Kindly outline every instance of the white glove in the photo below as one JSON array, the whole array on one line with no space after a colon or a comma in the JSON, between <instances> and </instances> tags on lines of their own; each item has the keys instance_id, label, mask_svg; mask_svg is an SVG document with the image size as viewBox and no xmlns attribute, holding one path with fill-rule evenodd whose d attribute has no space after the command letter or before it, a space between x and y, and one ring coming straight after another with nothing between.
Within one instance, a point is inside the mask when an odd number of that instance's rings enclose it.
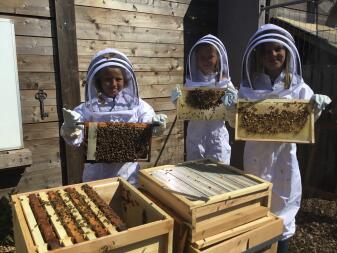
<instances>
[{"instance_id":1,"label":"white glove","mask_svg":"<svg viewBox=\"0 0 337 253\"><path fill-rule=\"evenodd\" d=\"M313 103L314 113L315 121L319 118L322 112L326 107L328 105L333 101L328 97L329 96L319 94L315 94L311 97L310 101Z\"/></svg>"},{"instance_id":2,"label":"white glove","mask_svg":"<svg viewBox=\"0 0 337 253\"><path fill-rule=\"evenodd\" d=\"M225 92L225 94L221 99L225 108L225 114L226 120L233 129L235 126L236 105L237 104L238 96L238 91L234 88L229 87Z\"/></svg>"},{"instance_id":3,"label":"white glove","mask_svg":"<svg viewBox=\"0 0 337 253\"><path fill-rule=\"evenodd\" d=\"M167 116L168 115L162 114L156 114L153 118L152 122L153 126L153 133L158 135L163 133L166 128Z\"/></svg>"},{"instance_id":4,"label":"white glove","mask_svg":"<svg viewBox=\"0 0 337 253\"><path fill-rule=\"evenodd\" d=\"M237 90L230 87L227 90L226 88L225 94L221 99L225 107L233 107L237 103L238 97L238 92Z\"/></svg>"},{"instance_id":5,"label":"white glove","mask_svg":"<svg viewBox=\"0 0 337 253\"><path fill-rule=\"evenodd\" d=\"M64 121L61 127L61 136L65 137L64 138L72 140L78 138L81 134L82 131L84 127L83 125L79 125L76 123L80 122L81 116L80 114L74 111L63 108L62 111L63 111L63 115Z\"/></svg>"},{"instance_id":6,"label":"white glove","mask_svg":"<svg viewBox=\"0 0 337 253\"><path fill-rule=\"evenodd\" d=\"M176 88L172 90L171 95L171 101L172 103L176 103L178 98L182 95L179 85L178 87L178 84Z\"/></svg>"},{"instance_id":7,"label":"white glove","mask_svg":"<svg viewBox=\"0 0 337 253\"><path fill-rule=\"evenodd\" d=\"M330 104L332 101L329 96L318 94L314 94L311 98L310 100L313 101L314 108L318 110L324 110L326 106Z\"/></svg>"}]
</instances>

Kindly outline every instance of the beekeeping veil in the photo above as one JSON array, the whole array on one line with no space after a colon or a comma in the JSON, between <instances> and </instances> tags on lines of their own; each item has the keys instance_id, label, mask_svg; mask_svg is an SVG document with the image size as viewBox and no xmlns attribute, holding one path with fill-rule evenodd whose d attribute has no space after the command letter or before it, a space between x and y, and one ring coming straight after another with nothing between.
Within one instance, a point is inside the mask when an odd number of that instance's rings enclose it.
<instances>
[{"instance_id":1,"label":"beekeeping veil","mask_svg":"<svg viewBox=\"0 0 337 253\"><path fill-rule=\"evenodd\" d=\"M209 86L213 85L218 86L223 86L223 81L228 82L230 81L227 53L225 48L222 42L218 38L214 36L209 34L199 39L192 47L188 56L186 67L186 86ZM216 50L219 57L218 68L218 72L213 75L205 75L198 69L196 59L196 53L197 49L201 44L205 44L212 45Z\"/></svg>"},{"instance_id":2,"label":"beekeeping veil","mask_svg":"<svg viewBox=\"0 0 337 253\"><path fill-rule=\"evenodd\" d=\"M301 79L302 74L299 54L295 45L293 37L287 31L282 28L272 24L268 24L260 27L256 33L252 36L249 42L244 55L242 64L242 68L241 87L246 88L254 89L260 84L256 83L262 80L259 79L255 79L254 71L260 71L263 73L262 67L261 56L259 53L261 46L266 43L271 42L277 43L283 46L286 50L287 57L286 58L287 70L289 73L291 78L290 87L290 91Z\"/></svg>"},{"instance_id":3,"label":"beekeeping veil","mask_svg":"<svg viewBox=\"0 0 337 253\"><path fill-rule=\"evenodd\" d=\"M128 58L122 53L115 49L111 48L107 48L98 52L93 58L90 63L87 74L86 82L85 97L85 102L86 108L93 113L106 114L112 113L116 111L125 111L134 109L139 103L138 89L135 75L131 64ZM116 105L111 112L104 112L100 111L100 107L96 106L99 100L100 92L96 86L96 76L99 71L107 67L116 67L121 69L123 73L124 77L124 87L114 99L113 97L114 102Z\"/></svg>"}]
</instances>

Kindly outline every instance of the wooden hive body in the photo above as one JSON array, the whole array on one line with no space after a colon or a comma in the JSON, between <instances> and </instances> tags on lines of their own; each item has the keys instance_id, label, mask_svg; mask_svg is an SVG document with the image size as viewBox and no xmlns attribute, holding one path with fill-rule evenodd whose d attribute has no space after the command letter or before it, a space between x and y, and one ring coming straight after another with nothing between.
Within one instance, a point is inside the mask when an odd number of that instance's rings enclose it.
<instances>
[{"instance_id":1,"label":"wooden hive body","mask_svg":"<svg viewBox=\"0 0 337 253\"><path fill-rule=\"evenodd\" d=\"M121 178L112 178L103 180L88 182L87 184L92 187L105 202L110 205L127 225L127 230L119 231L110 228L110 234L99 238L87 231L84 235L87 239L85 242L73 243L66 234L62 234L62 239L59 237L63 247L53 250L47 250L46 243L42 237L38 226L34 225L34 216L30 208L29 203L25 203L25 198L31 194L42 196L46 196L46 193L52 191L62 192L67 188L72 187L78 191L83 184L79 184L19 194L12 196L13 206L13 219L16 250L21 253L42 252L73 252L89 253L98 252L108 252L112 253L123 252L172 252L173 219L135 188ZM55 231L61 231L62 229L56 220L51 219L51 223ZM72 215L77 213L78 209L75 205L72 210ZM84 225L80 225L82 230Z\"/></svg>"},{"instance_id":2,"label":"wooden hive body","mask_svg":"<svg viewBox=\"0 0 337 253\"><path fill-rule=\"evenodd\" d=\"M270 207L272 184L252 175L243 174L243 172L230 166L219 163L209 159L193 161L175 165L167 165L141 170L140 175L140 180L141 186L163 205L174 213L185 223L190 227L189 242L193 243L229 230L252 221L268 216ZM198 188L192 195L189 187ZM228 187L228 191L224 192L222 186ZM182 167L192 170L188 173ZM220 193L216 194L217 189ZM218 241L223 240L219 237Z\"/></svg>"}]
</instances>

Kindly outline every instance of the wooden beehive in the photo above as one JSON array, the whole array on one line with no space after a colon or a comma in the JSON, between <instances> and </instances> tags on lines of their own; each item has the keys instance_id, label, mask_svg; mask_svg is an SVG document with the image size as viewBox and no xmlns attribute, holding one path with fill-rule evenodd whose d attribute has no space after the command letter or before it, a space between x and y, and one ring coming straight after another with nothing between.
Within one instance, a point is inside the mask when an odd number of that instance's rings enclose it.
<instances>
[{"instance_id":1,"label":"wooden beehive","mask_svg":"<svg viewBox=\"0 0 337 253\"><path fill-rule=\"evenodd\" d=\"M165 206L178 215L184 222L190 226L189 241L192 243L234 228L260 218L267 216L269 211L272 184L252 175L243 174L241 171L230 166L208 159L193 161L175 165L167 165L141 170L139 179L142 187Z\"/></svg>"},{"instance_id":2,"label":"wooden beehive","mask_svg":"<svg viewBox=\"0 0 337 253\"><path fill-rule=\"evenodd\" d=\"M225 109L221 102L221 98L225 93L226 88L214 88L202 87L196 88L184 87L180 89L182 94L179 98L177 102L177 116L179 120L225 120Z\"/></svg>"},{"instance_id":3,"label":"wooden beehive","mask_svg":"<svg viewBox=\"0 0 337 253\"><path fill-rule=\"evenodd\" d=\"M247 251L252 252L277 253L277 243L283 231L283 220L272 214L269 214L268 216L248 223L216 235L196 242L188 246L188 253L207 253L230 252L245 252Z\"/></svg>"},{"instance_id":4,"label":"wooden beehive","mask_svg":"<svg viewBox=\"0 0 337 253\"><path fill-rule=\"evenodd\" d=\"M306 100L274 99L268 99L264 100L254 101L238 100L237 109L235 131L235 140L241 140L266 141L281 142L304 143L314 143L314 114L310 102Z\"/></svg>"},{"instance_id":5,"label":"wooden beehive","mask_svg":"<svg viewBox=\"0 0 337 253\"><path fill-rule=\"evenodd\" d=\"M92 162L123 162L146 161L150 161L152 132L152 128L150 124L140 123L110 122L85 122L85 140L87 145L86 160Z\"/></svg>"},{"instance_id":6,"label":"wooden beehive","mask_svg":"<svg viewBox=\"0 0 337 253\"><path fill-rule=\"evenodd\" d=\"M14 195L12 196L13 206L13 219L16 251L22 253L63 252L79 252L83 253L106 252L114 253L121 252L172 252L173 219L163 211L134 187L124 180L120 178L113 178L103 180L88 182L87 185L91 186L104 202L110 206L119 216L126 225L127 230L120 230L108 223L108 218L104 214L103 209L99 209L91 199L86 195L86 202L93 213L89 218L98 218L103 226L107 227L108 235L100 237L93 232L94 228L88 225L90 221L86 219L79 206L73 199L69 200L70 196L64 193L70 188L74 188L79 194L85 195L81 189L84 184L79 184ZM49 220L62 247L54 250L50 250L50 244L47 245L45 238L42 234L41 226L37 224L36 217L33 213L28 197L33 195L37 196L44 202L43 206L48 214ZM69 210L76 223L79 230L86 240L82 242L76 242L73 236L71 239L66 228L64 217L59 217L56 210L53 205L49 204L48 199L51 193L57 193L62 199L66 205L64 208Z\"/></svg>"}]
</instances>

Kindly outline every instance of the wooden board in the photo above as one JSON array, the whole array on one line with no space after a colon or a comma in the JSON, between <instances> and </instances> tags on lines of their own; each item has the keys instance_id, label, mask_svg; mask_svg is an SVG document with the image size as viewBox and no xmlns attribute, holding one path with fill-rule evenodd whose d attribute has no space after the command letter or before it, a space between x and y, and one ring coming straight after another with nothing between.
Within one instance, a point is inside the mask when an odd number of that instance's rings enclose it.
<instances>
[{"instance_id":1,"label":"wooden board","mask_svg":"<svg viewBox=\"0 0 337 253\"><path fill-rule=\"evenodd\" d=\"M274 99L268 99L264 100L251 101L243 100L238 100L237 108L235 131L235 140L242 140L265 141L300 143L314 143L314 114L310 102L306 100Z\"/></svg>"},{"instance_id":2,"label":"wooden board","mask_svg":"<svg viewBox=\"0 0 337 253\"><path fill-rule=\"evenodd\" d=\"M69 253L73 252L90 253L109 252L113 253L126 252L155 252L172 253L173 219L130 184L121 178L111 178L106 180L93 181L88 183L101 197L106 203L111 205L126 222L128 229L118 232L110 227L111 234L96 239L93 233L87 231L86 235L91 238L87 241L74 244L70 242L62 227L54 215L53 208L48 206L48 212L51 216L51 223L56 229L57 235L63 238L63 247L51 252ZM61 196L73 210L72 215L75 214L77 219L81 219L76 207L64 192L67 187L79 188L84 184L77 184L75 185L63 186L50 189L46 189L14 195L12 195L14 230L16 249L20 249L20 253L47 252L45 243L36 224L31 208L29 205L27 196L30 194L39 194L45 202L48 198L46 193L49 191L59 192ZM105 219L90 200L86 199L86 201L94 212L101 219ZM84 224L80 221L79 226L84 229ZM24 199L24 204L20 199Z\"/></svg>"},{"instance_id":3,"label":"wooden board","mask_svg":"<svg viewBox=\"0 0 337 253\"><path fill-rule=\"evenodd\" d=\"M283 231L283 220L273 215L269 215L270 219L263 224L254 228L253 228L248 231L218 243L201 249L196 248L193 244L189 245L187 253L209 253L226 252L230 253L239 252L244 252L260 245L261 244L269 241L270 243L269 251L266 252L276 252L276 247L275 243L277 243L279 237ZM240 227L236 228L239 229Z\"/></svg>"},{"instance_id":4,"label":"wooden board","mask_svg":"<svg viewBox=\"0 0 337 253\"><path fill-rule=\"evenodd\" d=\"M225 109L221 102L221 98L224 94L226 88L208 88L204 87L200 88L190 88L184 87L180 89L182 93L177 102L177 115L179 120L225 120Z\"/></svg>"},{"instance_id":5,"label":"wooden board","mask_svg":"<svg viewBox=\"0 0 337 253\"><path fill-rule=\"evenodd\" d=\"M0 151L0 170L14 167L27 166L31 165L32 163L32 154L30 150L26 148L22 149L7 151Z\"/></svg>"},{"instance_id":6,"label":"wooden board","mask_svg":"<svg viewBox=\"0 0 337 253\"><path fill-rule=\"evenodd\" d=\"M246 174L230 166L208 159L192 161L176 165L168 165L145 169L140 170L139 180L142 188L149 192L165 206L169 209L173 210L190 228L189 241L194 242L212 236L260 218L266 216L270 207L272 184L254 176Z\"/></svg>"}]
</instances>

